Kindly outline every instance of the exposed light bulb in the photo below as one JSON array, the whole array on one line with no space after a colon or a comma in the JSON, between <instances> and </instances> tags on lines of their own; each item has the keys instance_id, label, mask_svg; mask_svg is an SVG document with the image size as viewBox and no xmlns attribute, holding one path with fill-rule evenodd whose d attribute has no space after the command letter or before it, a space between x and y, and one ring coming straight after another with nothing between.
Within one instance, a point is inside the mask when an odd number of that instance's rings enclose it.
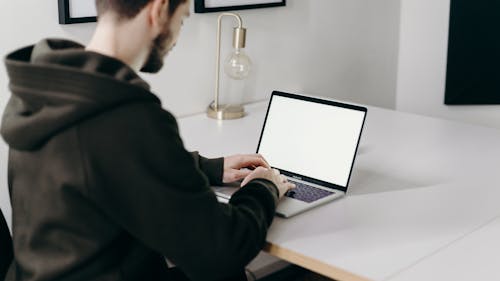
<instances>
[{"instance_id":1,"label":"exposed light bulb","mask_svg":"<svg viewBox=\"0 0 500 281\"><path fill-rule=\"evenodd\" d=\"M250 58L246 55L242 49L235 49L227 58L224 65L224 69L226 74L230 77L236 80L242 80L248 77L250 73L252 66L252 62Z\"/></svg>"}]
</instances>

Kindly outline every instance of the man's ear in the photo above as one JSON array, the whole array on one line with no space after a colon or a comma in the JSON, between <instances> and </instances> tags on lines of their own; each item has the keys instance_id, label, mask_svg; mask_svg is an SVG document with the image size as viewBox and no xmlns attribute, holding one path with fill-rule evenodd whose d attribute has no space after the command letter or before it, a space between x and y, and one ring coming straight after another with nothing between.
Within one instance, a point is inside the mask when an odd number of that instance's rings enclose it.
<instances>
[{"instance_id":1,"label":"man's ear","mask_svg":"<svg viewBox=\"0 0 500 281\"><path fill-rule=\"evenodd\" d=\"M163 31L164 27L168 20L168 12L169 0L153 0L148 4L149 12L149 23L151 26L155 37Z\"/></svg>"}]
</instances>

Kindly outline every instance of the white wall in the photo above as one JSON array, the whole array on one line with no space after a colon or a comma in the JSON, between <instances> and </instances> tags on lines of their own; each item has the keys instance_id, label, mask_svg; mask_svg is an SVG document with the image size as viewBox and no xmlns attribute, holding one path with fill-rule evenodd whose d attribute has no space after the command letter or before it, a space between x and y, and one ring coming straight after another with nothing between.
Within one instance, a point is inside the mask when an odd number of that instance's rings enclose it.
<instances>
[{"instance_id":1,"label":"white wall","mask_svg":"<svg viewBox=\"0 0 500 281\"><path fill-rule=\"evenodd\" d=\"M247 53L253 58L255 71L251 78L247 95L245 99L249 101L267 98L273 89L278 89L332 97L391 108L395 106L400 0L382 0L378 1L364 0L288 0L287 7L242 11L244 22L249 29ZM178 116L202 112L211 101L213 94L215 35L216 14L194 14L186 22L180 39L174 51L168 58L166 67L159 75L146 77L155 91L162 99L165 107ZM4 55L15 48L35 42L44 37L60 37L69 38L85 43L89 40L95 23L63 26L57 24L57 0L25 0L21 1L3 1L0 11L0 54ZM4 67L0 67L0 106L2 110L8 98L7 81ZM10 215L5 182L0 184L0 206ZM6 173L6 160L1 159L0 173ZM0 145L0 152L3 159L6 154L5 146ZM225 30L229 32L231 21L226 21Z\"/></svg>"},{"instance_id":2,"label":"white wall","mask_svg":"<svg viewBox=\"0 0 500 281\"><path fill-rule=\"evenodd\" d=\"M282 8L242 11L245 25L249 28L247 52L253 58L255 73L251 79L249 95L245 99L250 100L267 98L273 89L281 89L334 97L388 107L395 107L395 90L399 20L399 0L387 0L375 2L367 0L352 0L348 1L332 0L290 0L287 7ZM213 77L215 42L215 14L203 15L195 14L186 24L177 47L168 60L166 69L161 75L150 78L154 85L164 85L164 91L158 91L164 98L165 106L177 113L184 114L194 110L202 112L213 97ZM180 100L173 104L168 101ZM182 95L187 98L179 100Z\"/></svg>"},{"instance_id":3,"label":"white wall","mask_svg":"<svg viewBox=\"0 0 500 281\"><path fill-rule=\"evenodd\" d=\"M245 24L249 29L248 52L254 60L256 73L252 84L254 90L246 100L267 98L273 88L286 89L310 92L314 94L336 97L388 107L394 107L399 21L399 0L370 1L366 0L288 0L288 7L241 11ZM203 111L212 98L215 39L215 14L194 14L186 22L179 43L168 59L166 68L156 77L147 77L154 89L163 99L165 105L178 115ZM6 1L2 4L0 29L2 38L0 53L4 54L17 47L35 42L44 37L67 37L86 43L90 38L94 24L83 24L68 26L57 25L57 1L47 0L30 0L25 1ZM3 67L0 71L0 84L4 89L7 82ZM5 103L5 93L0 100Z\"/></svg>"},{"instance_id":4,"label":"white wall","mask_svg":"<svg viewBox=\"0 0 500 281\"><path fill-rule=\"evenodd\" d=\"M448 37L450 0L402 0L401 7L401 21L397 99L396 106L398 110L439 117L487 126L500 128L500 106L496 105L490 106L444 106L444 97L446 74Z\"/></svg>"}]
</instances>

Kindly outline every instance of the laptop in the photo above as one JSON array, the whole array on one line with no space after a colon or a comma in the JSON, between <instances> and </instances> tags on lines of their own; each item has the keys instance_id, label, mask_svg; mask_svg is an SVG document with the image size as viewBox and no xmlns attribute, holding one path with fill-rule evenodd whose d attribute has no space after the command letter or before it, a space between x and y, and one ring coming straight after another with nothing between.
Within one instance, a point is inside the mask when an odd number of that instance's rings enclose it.
<instances>
[{"instance_id":1,"label":"laptop","mask_svg":"<svg viewBox=\"0 0 500 281\"><path fill-rule=\"evenodd\" d=\"M257 150L267 160L271 167L277 169L291 181L297 187L289 191L280 202L277 207L277 215L285 217L290 217L344 196L347 191L367 112L365 107L305 96L273 91L268 107ZM229 186L213 188L221 201L227 201L237 188Z\"/></svg>"}]
</instances>

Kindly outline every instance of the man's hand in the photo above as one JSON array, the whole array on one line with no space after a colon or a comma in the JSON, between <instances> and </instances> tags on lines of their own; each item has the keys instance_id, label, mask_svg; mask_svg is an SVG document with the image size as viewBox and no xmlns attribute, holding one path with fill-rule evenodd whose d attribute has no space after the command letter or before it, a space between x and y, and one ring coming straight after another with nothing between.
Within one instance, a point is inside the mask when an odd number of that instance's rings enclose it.
<instances>
[{"instance_id":1,"label":"man's hand","mask_svg":"<svg viewBox=\"0 0 500 281\"><path fill-rule=\"evenodd\" d=\"M251 171L259 167L271 168L266 161L261 155L257 154L252 154L250 155L235 155L224 158L224 162L223 183L229 183L237 181L243 179L253 172ZM248 168L245 170L240 170L244 168Z\"/></svg>"},{"instance_id":2,"label":"man's hand","mask_svg":"<svg viewBox=\"0 0 500 281\"><path fill-rule=\"evenodd\" d=\"M277 186L279 193L279 198L282 198L287 191L291 189L295 188L295 185L289 182L285 176L280 174L279 170L274 169L270 169L262 167L258 167L258 168L251 172L244 180L241 185L243 187L249 182L254 179L260 179L258 178L266 179L272 182Z\"/></svg>"}]
</instances>

